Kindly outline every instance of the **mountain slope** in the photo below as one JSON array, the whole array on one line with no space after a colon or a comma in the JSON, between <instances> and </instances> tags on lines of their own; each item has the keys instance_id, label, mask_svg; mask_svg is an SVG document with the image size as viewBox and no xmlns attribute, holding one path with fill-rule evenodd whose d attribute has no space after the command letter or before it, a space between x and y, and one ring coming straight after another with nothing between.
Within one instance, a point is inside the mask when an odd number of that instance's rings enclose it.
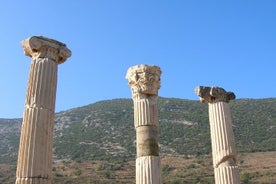
<instances>
[{"instance_id":1,"label":"mountain slope","mask_svg":"<svg viewBox=\"0 0 276 184\"><path fill-rule=\"evenodd\" d=\"M55 119L55 131L54 156L55 160L73 160L77 161L90 160L124 160L133 159L136 153L135 148L135 132L133 120L133 104L131 99L115 99L111 100L101 101L93 104L57 113ZM187 100L171 98L159 98L158 104L159 110L159 132L160 152L161 156L190 155L204 155L211 153L211 146L208 113L208 104L202 104L198 101ZM239 99L229 103L230 107L234 131L238 152L276 151L276 98L268 99ZM1 142L0 147L0 163L16 163L18 145L20 130L21 119L0 119Z\"/></svg>"}]
</instances>

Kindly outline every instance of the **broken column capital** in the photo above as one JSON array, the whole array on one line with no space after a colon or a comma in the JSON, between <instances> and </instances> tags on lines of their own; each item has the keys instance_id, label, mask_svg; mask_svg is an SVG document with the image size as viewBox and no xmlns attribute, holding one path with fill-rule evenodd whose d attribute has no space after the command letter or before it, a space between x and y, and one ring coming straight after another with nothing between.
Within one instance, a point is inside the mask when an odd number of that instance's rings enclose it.
<instances>
[{"instance_id":1,"label":"broken column capital","mask_svg":"<svg viewBox=\"0 0 276 184\"><path fill-rule=\"evenodd\" d=\"M231 119L230 111L228 102L233 99L235 99L235 94L232 92L226 92L223 88L217 87L211 87L199 86L195 88L195 93L199 96L202 103L208 103L209 110L209 116L211 136L213 164L214 168L215 182L217 184L225 183L230 184L239 184L239 171L238 167L236 163L236 150L234 136Z\"/></svg>"},{"instance_id":2,"label":"broken column capital","mask_svg":"<svg viewBox=\"0 0 276 184\"><path fill-rule=\"evenodd\" d=\"M200 102L205 103L210 103L223 102L227 102L227 104L230 100L234 100L235 98L235 94L232 92L226 92L223 88L217 87L213 87L199 86L195 88L195 92L200 98Z\"/></svg>"},{"instance_id":3,"label":"broken column capital","mask_svg":"<svg viewBox=\"0 0 276 184\"><path fill-rule=\"evenodd\" d=\"M32 36L21 42L22 46L24 50L24 54L27 56L32 57L32 59L39 58L49 58L53 60L58 64L65 62L67 58L71 56L71 51L67 48L65 44L58 41L41 36Z\"/></svg>"},{"instance_id":4,"label":"broken column capital","mask_svg":"<svg viewBox=\"0 0 276 184\"><path fill-rule=\"evenodd\" d=\"M134 97L138 95L151 95L158 96L158 91L160 88L160 80L161 70L158 66L140 65L135 65L137 66L130 67L127 72L126 79L127 79L132 91L132 96Z\"/></svg>"}]
</instances>

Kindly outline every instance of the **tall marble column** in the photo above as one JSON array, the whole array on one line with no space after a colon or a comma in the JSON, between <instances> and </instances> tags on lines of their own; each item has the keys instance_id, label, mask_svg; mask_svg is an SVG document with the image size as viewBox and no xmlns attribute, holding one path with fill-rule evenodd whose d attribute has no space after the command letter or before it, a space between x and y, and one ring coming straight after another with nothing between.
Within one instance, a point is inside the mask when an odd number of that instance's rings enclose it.
<instances>
[{"instance_id":1,"label":"tall marble column","mask_svg":"<svg viewBox=\"0 0 276 184\"><path fill-rule=\"evenodd\" d=\"M16 184L48 184L52 183L52 155L53 139L54 117L56 93L58 64L64 63L66 59L71 56L71 51L65 47L66 45L57 41L43 37L33 36L21 42L25 55L31 57L32 59L29 75L27 91L21 131L16 177Z\"/></svg>"},{"instance_id":2,"label":"tall marble column","mask_svg":"<svg viewBox=\"0 0 276 184\"><path fill-rule=\"evenodd\" d=\"M134 106L134 121L136 132L136 145L137 149L136 168L136 184L161 184L161 170L159 153L158 136L158 111L157 106L158 90L160 87L160 79L161 71L158 66L136 65L137 66L130 67L127 72L126 78L129 82L132 91L132 95Z\"/></svg>"},{"instance_id":3,"label":"tall marble column","mask_svg":"<svg viewBox=\"0 0 276 184\"><path fill-rule=\"evenodd\" d=\"M226 92L223 88L215 87L206 87L200 86L195 89L196 94L200 97L200 101L203 103L208 103L209 109L209 117L211 133L212 151L215 180L216 184L240 184L239 169L236 163L237 159L236 149L234 137L230 112L228 102L231 100L235 99L235 94L231 92Z\"/></svg>"}]
</instances>

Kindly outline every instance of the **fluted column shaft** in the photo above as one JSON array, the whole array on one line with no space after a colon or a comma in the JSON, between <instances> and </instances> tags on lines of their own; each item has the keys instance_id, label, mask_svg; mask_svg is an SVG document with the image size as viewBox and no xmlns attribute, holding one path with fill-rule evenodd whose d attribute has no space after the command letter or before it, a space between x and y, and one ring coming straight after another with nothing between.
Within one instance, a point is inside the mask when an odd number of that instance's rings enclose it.
<instances>
[{"instance_id":1,"label":"fluted column shaft","mask_svg":"<svg viewBox=\"0 0 276 184\"><path fill-rule=\"evenodd\" d=\"M196 93L201 97L201 102L208 103L209 109L209 116L211 135L212 151L215 180L216 184L240 184L239 173L239 169L236 163L237 158L236 149L233 130L232 127L232 123L229 106L228 104L229 100L236 98L233 92L226 92L224 89L216 87L196 87Z\"/></svg>"},{"instance_id":2,"label":"fluted column shaft","mask_svg":"<svg viewBox=\"0 0 276 184\"><path fill-rule=\"evenodd\" d=\"M134 107L134 121L136 132L136 147L137 151L136 166L136 184L161 184L161 172L158 141L158 117L157 100L158 94L157 92L160 87L160 79L161 71L159 67L156 66L140 65L129 68L127 75L127 78L131 87L132 91Z\"/></svg>"},{"instance_id":3,"label":"fluted column shaft","mask_svg":"<svg viewBox=\"0 0 276 184\"><path fill-rule=\"evenodd\" d=\"M45 184L52 183L52 156L53 138L54 116L56 93L58 64L64 62L72 53L60 42L42 37L32 37L23 41L22 44L26 55L32 57L32 60L29 75L27 91L21 132L16 177L16 184Z\"/></svg>"},{"instance_id":4,"label":"fluted column shaft","mask_svg":"<svg viewBox=\"0 0 276 184\"><path fill-rule=\"evenodd\" d=\"M160 172L160 160L159 156L158 135L157 98L156 96L149 96L147 97L143 95L138 95L133 98L134 106L134 113L136 133L136 145L137 150L136 167L136 184L157 184L161 183Z\"/></svg>"},{"instance_id":5,"label":"fluted column shaft","mask_svg":"<svg viewBox=\"0 0 276 184\"><path fill-rule=\"evenodd\" d=\"M211 133L211 137L213 154L213 162L215 174L215 179L217 184L235 184L239 183L239 169L236 163L237 158L236 157L236 150L233 131L232 126L230 112L228 104L225 102L218 102L214 103L209 103L209 117Z\"/></svg>"}]
</instances>

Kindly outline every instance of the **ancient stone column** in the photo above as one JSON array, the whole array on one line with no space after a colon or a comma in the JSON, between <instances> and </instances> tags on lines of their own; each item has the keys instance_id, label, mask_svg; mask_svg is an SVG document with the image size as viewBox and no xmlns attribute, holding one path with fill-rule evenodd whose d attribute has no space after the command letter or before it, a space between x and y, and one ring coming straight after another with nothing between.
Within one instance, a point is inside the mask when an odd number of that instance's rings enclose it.
<instances>
[{"instance_id":1,"label":"ancient stone column","mask_svg":"<svg viewBox=\"0 0 276 184\"><path fill-rule=\"evenodd\" d=\"M239 169L236 163L237 159L236 149L230 113L228 102L231 100L235 99L235 94L231 92L226 92L223 88L215 87L206 87L200 86L195 89L196 94L200 97L200 101L203 103L208 103L209 109L209 117L211 133L212 151L215 180L215 184L239 184L240 182Z\"/></svg>"},{"instance_id":2,"label":"ancient stone column","mask_svg":"<svg viewBox=\"0 0 276 184\"><path fill-rule=\"evenodd\" d=\"M160 68L156 66L140 65L135 65L137 66L130 67L127 72L126 78L129 82L132 91L132 95L134 106L134 121L136 132L136 147L137 151L136 166L136 184L161 184L161 173L159 152L158 137L158 111L157 106L158 90L160 87L160 78L161 72Z\"/></svg>"},{"instance_id":3,"label":"ancient stone column","mask_svg":"<svg viewBox=\"0 0 276 184\"><path fill-rule=\"evenodd\" d=\"M56 95L57 77L58 64L64 63L66 59L71 56L71 51L66 48L66 45L57 41L43 37L38 37L34 36L22 41L22 47L23 45L25 55L31 57L32 59L29 75L27 91L21 132L16 177L16 184L47 184L52 183L52 157L53 137L55 102Z\"/></svg>"}]
</instances>

